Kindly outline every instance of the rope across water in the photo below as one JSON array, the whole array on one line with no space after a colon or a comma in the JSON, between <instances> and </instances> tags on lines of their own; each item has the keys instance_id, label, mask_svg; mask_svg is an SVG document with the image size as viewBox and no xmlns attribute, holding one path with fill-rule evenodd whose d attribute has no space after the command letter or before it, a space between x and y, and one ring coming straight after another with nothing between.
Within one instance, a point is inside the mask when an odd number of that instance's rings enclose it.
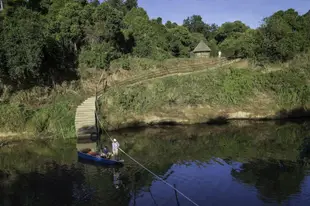
<instances>
[{"instance_id":1,"label":"rope across water","mask_svg":"<svg viewBox=\"0 0 310 206\"><path fill-rule=\"evenodd\" d=\"M133 161L136 163L151 174L164 183L168 186L170 187L181 195L194 205L196 206L200 206L192 200L183 193L176 188L172 185L163 179L147 168L142 164L136 160L128 154L123 150L120 147L119 150ZM99 118L98 117L97 113L96 115L97 119L101 127L108 137L109 137L110 141L113 141L111 136L108 133L103 127Z\"/></svg>"}]
</instances>

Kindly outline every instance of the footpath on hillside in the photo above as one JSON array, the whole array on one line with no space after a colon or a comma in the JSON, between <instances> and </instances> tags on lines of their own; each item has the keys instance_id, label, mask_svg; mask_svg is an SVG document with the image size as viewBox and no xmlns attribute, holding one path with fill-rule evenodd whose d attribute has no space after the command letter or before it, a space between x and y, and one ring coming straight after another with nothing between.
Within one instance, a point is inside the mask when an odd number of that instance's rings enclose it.
<instances>
[{"instance_id":1,"label":"footpath on hillside","mask_svg":"<svg viewBox=\"0 0 310 206\"><path fill-rule=\"evenodd\" d=\"M120 80L115 80L115 76L111 75L107 77L107 78L104 82L104 88L119 86L132 86L148 81L173 76L189 75L191 74L203 72L221 67L227 66L236 62L240 61L240 59L230 60L222 59L214 61L211 61L207 63L201 63L189 65L185 67L177 67L173 68L147 72L143 74L139 75L134 75L133 77Z\"/></svg>"}]
</instances>

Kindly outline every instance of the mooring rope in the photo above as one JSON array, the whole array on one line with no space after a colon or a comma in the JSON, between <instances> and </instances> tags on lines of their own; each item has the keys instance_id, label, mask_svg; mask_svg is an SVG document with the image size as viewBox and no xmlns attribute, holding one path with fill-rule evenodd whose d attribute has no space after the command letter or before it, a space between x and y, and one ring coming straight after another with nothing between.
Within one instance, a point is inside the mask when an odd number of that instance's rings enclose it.
<instances>
[{"instance_id":1,"label":"mooring rope","mask_svg":"<svg viewBox=\"0 0 310 206\"><path fill-rule=\"evenodd\" d=\"M192 200L176 188L172 185L157 175L149 169L147 168L142 164L136 160L132 157L119 147L119 150L123 153L133 161L143 168L158 179L170 187L181 195L194 205L196 206L200 206ZM112 138L104 128L101 123L97 115L97 120L98 120L101 127L112 142L113 142Z\"/></svg>"}]
</instances>

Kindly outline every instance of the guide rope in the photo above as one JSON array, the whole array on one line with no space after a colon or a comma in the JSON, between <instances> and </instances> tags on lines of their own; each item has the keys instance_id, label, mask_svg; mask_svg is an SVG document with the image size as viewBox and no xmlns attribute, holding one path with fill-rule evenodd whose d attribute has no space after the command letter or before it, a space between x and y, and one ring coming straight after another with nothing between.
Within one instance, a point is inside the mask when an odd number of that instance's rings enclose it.
<instances>
[{"instance_id":1,"label":"guide rope","mask_svg":"<svg viewBox=\"0 0 310 206\"><path fill-rule=\"evenodd\" d=\"M143 165L128 154L123 150L120 148L118 149L133 161L143 168L158 179L170 187L181 195L194 205L196 206L200 206L192 200L176 188L172 185L163 179L147 168ZM111 136L108 133L103 127L100 120L99 119L97 115L97 119L102 128L111 141L113 141Z\"/></svg>"}]
</instances>

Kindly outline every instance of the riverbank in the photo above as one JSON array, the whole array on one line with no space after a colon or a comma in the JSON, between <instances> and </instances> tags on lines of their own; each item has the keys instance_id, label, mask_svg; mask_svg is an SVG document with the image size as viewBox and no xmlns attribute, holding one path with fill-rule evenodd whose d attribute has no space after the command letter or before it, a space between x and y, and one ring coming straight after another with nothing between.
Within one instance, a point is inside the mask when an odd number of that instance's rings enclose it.
<instances>
[{"instance_id":1,"label":"riverbank","mask_svg":"<svg viewBox=\"0 0 310 206\"><path fill-rule=\"evenodd\" d=\"M41 87L37 87L27 90L13 92L7 91L2 94L0 106L0 140L17 139L24 139L47 138L49 137L66 139L75 138L75 128L74 124L75 112L78 105L88 97L95 95L95 86L98 80L98 75L93 75L74 82L66 82L61 85L57 85L53 88Z\"/></svg>"},{"instance_id":2,"label":"riverbank","mask_svg":"<svg viewBox=\"0 0 310 206\"><path fill-rule=\"evenodd\" d=\"M290 62L285 68L267 71L263 69L259 70L248 68L233 66L207 71L197 74L192 74L181 76L171 76L160 79L156 79L141 83L131 87L122 86L110 88L102 97L101 112L104 124L111 130L133 126L143 126L151 124L171 123L172 124L185 124L208 123L225 121L233 119L280 119L302 117L306 117L310 116L308 110L310 107L310 84L306 77L309 75L309 61L297 57L294 61Z\"/></svg>"},{"instance_id":3,"label":"riverbank","mask_svg":"<svg viewBox=\"0 0 310 206\"><path fill-rule=\"evenodd\" d=\"M308 68L309 61L302 61L297 58L286 67L274 69L254 69L245 61L231 65L211 70L179 76L177 75L140 82L135 82L134 86L123 85L110 87L103 95L101 99L101 111L102 121L107 129L112 130L129 127L144 126L156 124L195 124L199 123L222 124L230 120L241 119L265 120L270 119L281 119L295 117L305 117L309 116L308 108L310 107L310 90L309 83L306 77L309 73ZM75 138L75 132L74 119L77 106L88 97L95 95L95 89L102 72L97 70L97 73L89 75L78 81L64 84L52 89L48 88L36 87L30 90L21 91L8 95L3 94L0 109L0 138L31 138L40 137ZM131 77L140 73L139 69L129 71ZM110 73L110 77L120 77L119 72ZM108 84L113 84L113 79L108 79ZM159 63L156 70L161 70ZM201 64L199 69L205 67Z\"/></svg>"}]
</instances>

